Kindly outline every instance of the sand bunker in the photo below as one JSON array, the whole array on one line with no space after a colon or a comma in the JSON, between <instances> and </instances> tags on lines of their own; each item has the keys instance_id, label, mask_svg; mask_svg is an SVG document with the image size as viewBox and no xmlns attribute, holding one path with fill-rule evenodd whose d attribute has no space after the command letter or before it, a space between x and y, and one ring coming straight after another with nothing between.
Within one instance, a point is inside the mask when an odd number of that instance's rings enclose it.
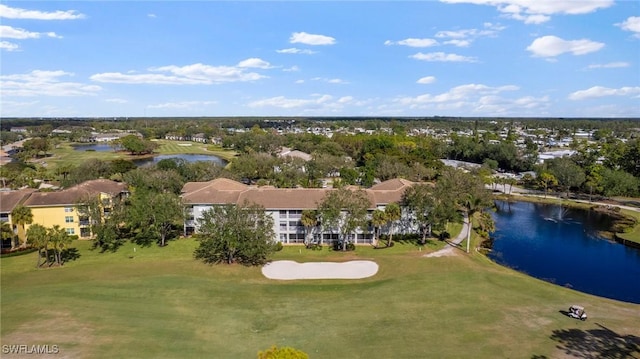
<instances>
[{"instance_id":1,"label":"sand bunker","mask_svg":"<svg viewBox=\"0 0 640 359\"><path fill-rule=\"evenodd\" d=\"M376 274L378 270L378 265L372 261L352 261L339 263L333 262L316 262L300 263L293 261L285 261L274 261L262 267L262 272L265 277L272 279L285 280L308 279L358 279L370 277Z\"/></svg>"}]
</instances>

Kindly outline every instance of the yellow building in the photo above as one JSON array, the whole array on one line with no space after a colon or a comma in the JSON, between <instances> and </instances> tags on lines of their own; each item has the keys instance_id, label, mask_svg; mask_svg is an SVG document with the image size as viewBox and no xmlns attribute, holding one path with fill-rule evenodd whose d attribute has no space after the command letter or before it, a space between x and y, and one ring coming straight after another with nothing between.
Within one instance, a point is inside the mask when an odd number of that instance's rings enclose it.
<instances>
[{"instance_id":1,"label":"yellow building","mask_svg":"<svg viewBox=\"0 0 640 359\"><path fill-rule=\"evenodd\" d=\"M78 206L92 198L100 198L102 215L108 215L113 199L128 194L126 184L105 179L98 179L84 182L75 186L61 191L51 192L34 192L24 202L24 206L29 207L33 215L33 224L39 224L45 227L50 228L57 225L65 229L69 235L77 235L79 239L88 239L92 236L89 219L85 214L78 212Z\"/></svg>"}]
</instances>

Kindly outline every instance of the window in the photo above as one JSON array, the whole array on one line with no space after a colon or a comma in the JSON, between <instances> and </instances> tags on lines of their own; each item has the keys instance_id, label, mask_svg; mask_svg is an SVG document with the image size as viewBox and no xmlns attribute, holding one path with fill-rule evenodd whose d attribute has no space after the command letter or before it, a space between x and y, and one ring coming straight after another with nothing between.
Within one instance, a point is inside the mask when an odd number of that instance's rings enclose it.
<instances>
[{"instance_id":1,"label":"window","mask_svg":"<svg viewBox=\"0 0 640 359\"><path fill-rule=\"evenodd\" d=\"M64 210L67 213L73 212L74 208L72 207L65 207Z\"/></svg>"},{"instance_id":2,"label":"window","mask_svg":"<svg viewBox=\"0 0 640 359\"><path fill-rule=\"evenodd\" d=\"M281 231L286 231L287 229L287 223L285 222L280 222L280 225L279 226Z\"/></svg>"},{"instance_id":3,"label":"window","mask_svg":"<svg viewBox=\"0 0 640 359\"><path fill-rule=\"evenodd\" d=\"M293 210L289 211L289 218L292 219L300 219L301 217L302 211L300 210Z\"/></svg>"},{"instance_id":4,"label":"window","mask_svg":"<svg viewBox=\"0 0 640 359\"><path fill-rule=\"evenodd\" d=\"M295 227L299 225L300 225L300 221L289 221L289 226L291 227Z\"/></svg>"},{"instance_id":5,"label":"window","mask_svg":"<svg viewBox=\"0 0 640 359\"><path fill-rule=\"evenodd\" d=\"M65 216L65 222L68 223L73 223L74 221L74 217L72 216Z\"/></svg>"},{"instance_id":6,"label":"window","mask_svg":"<svg viewBox=\"0 0 640 359\"><path fill-rule=\"evenodd\" d=\"M66 228L66 233L70 235L74 235L75 233L75 229L73 228Z\"/></svg>"},{"instance_id":7,"label":"window","mask_svg":"<svg viewBox=\"0 0 640 359\"><path fill-rule=\"evenodd\" d=\"M280 234L280 242L286 243L287 241L287 235L285 234Z\"/></svg>"},{"instance_id":8,"label":"window","mask_svg":"<svg viewBox=\"0 0 640 359\"><path fill-rule=\"evenodd\" d=\"M90 228L81 228L80 231L80 236L84 238L85 237L89 237L91 234Z\"/></svg>"}]
</instances>

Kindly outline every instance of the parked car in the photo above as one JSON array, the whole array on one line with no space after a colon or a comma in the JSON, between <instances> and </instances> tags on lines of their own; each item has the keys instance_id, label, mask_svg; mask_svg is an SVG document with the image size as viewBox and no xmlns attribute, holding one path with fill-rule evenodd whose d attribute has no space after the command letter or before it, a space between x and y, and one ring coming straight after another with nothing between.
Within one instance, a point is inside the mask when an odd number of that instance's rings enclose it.
<instances>
[{"instance_id":1,"label":"parked car","mask_svg":"<svg viewBox=\"0 0 640 359\"><path fill-rule=\"evenodd\" d=\"M567 315L572 318L579 319L583 321L587 320L587 315L583 306L573 305L569 308L569 311Z\"/></svg>"}]
</instances>

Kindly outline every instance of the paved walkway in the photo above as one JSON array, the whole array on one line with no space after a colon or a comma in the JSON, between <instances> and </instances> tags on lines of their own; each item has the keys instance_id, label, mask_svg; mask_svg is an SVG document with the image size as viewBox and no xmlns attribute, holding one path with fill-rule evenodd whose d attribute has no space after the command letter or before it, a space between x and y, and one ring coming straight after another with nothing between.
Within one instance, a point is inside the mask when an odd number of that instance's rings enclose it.
<instances>
[{"instance_id":1,"label":"paved walkway","mask_svg":"<svg viewBox=\"0 0 640 359\"><path fill-rule=\"evenodd\" d=\"M469 218L465 215L462 228L460 232L453 240L447 241L447 245L443 249L424 255L424 257L433 257L452 256L456 256L459 250L461 250L460 245L466 238L469 225Z\"/></svg>"}]
</instances>

